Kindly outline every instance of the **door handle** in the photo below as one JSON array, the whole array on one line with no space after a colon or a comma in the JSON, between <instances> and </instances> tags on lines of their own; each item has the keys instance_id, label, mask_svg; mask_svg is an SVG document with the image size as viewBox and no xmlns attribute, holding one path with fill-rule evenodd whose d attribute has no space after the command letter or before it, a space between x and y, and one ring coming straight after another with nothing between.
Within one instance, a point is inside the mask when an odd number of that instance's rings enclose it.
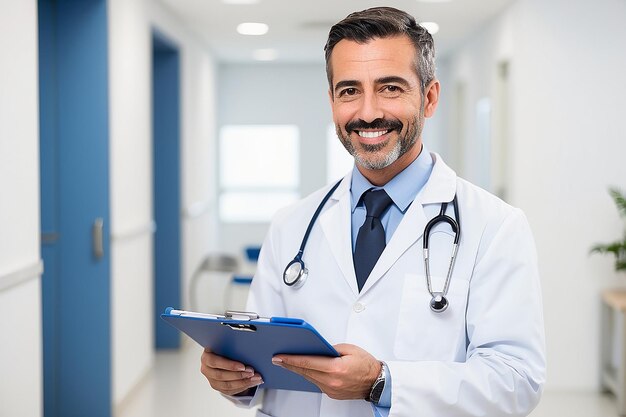
<instances>
[{"instance_id":1,"label":"door handle","mask_svg":"<svg viewBox=\"0 0 626 417\"><path fill-rule=\"evenodd\" d=\"M104 255L103 230L104 222L102 218L96 218L93 224L92 229L92 241L93 255L97 260L101 259Z\"/></svg>"},{"instance_id":2,"label":"door handle","mask_svg":"<svg viewBox=\"0 0 626 417\"><path fill-rule=\"evenodd\" d=\"M59 234L55 232L51 232L47 233L42 232L40 237L42 245L43 244L52 244L56 243L59 239Z\"/></svg>"}]
</instances>

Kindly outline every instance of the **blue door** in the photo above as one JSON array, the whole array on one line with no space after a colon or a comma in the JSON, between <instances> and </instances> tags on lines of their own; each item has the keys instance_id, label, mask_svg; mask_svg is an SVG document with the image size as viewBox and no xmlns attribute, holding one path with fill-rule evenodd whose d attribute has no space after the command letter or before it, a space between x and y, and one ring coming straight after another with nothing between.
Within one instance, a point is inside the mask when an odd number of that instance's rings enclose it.
<instances>
[{"instance_id":1,"label":"blue door","mask_svg":"<svg viewBox=\"0 0 626 417\"><path fill-rule=\"evenodd\" d=\"M112 416L111 379L109 216L107 26L106 0L39 0L40 148L41 178L41 226L44 273L42 279L42 299L44 354L44 417Z\"/></svg>"},{"instance_id":2,"label":"blue door","mask_svg":"<svg viewBox=\"0 0 626 417\"><path fill-rule=\"evenodd\" d=\"M165 348L180 348L181 339L180 332L157 317L169 306L181 308L180 257L180 221L181 215L180 176L180 54L176 45L158 32L154 32L152 37L153 49L152 53L153 89L153 167L154 216L156 229L154 240L155 280L154 290L155 320L155 347L160 349Z\"/></svg>"}]
</instances>

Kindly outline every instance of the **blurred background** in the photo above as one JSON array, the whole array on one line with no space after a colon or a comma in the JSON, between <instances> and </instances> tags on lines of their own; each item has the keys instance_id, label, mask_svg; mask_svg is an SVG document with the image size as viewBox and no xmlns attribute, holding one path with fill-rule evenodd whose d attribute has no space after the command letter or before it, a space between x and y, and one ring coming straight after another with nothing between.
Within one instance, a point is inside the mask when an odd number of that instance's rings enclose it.
<instances>
[{"instance_id":1,"label":"blurred background","mask_svg":"<svg viewBox=\"0 0 626 417\"><path fill-rule=\"evenodd\" d=\"M211 391L199 370L200 349L161 322L158 316L167 306L216 312L243 306L258 252L273 212L346 174L352 163L334 135L322 49L330 26L351 12L379 5L394 6L411 13L434 34L442 93L437 114L426 122L423 141L459 174L525 211L536 238L542 282L549 368L545 399L533 415L618 415L624 404L624 303L618 290L626 286L626 273L616 270L614 257L589 254L592 245L624 239L624 224L608 191L609 187L626 188L626 52L626 0L401 0L384 2L365 0L38 0L0 0L0 371L0 416L76 416L255 415L235 408ZM618 395L601 394L609 388Z\"/></svg>"}]
</instances>

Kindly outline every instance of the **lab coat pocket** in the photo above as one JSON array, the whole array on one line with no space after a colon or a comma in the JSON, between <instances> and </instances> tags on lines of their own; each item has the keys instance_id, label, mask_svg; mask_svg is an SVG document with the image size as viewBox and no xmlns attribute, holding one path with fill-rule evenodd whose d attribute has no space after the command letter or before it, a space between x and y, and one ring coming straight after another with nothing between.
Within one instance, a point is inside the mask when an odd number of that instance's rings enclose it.
<instances>
[{"instance_id":1,"label":"lab coat pocket","mask_svg":"<svg viewBox=\"0 0 626 417\"><path fill-rule=\"evenodd\" d=\"M397 359L404 360L450 360L461 361L465 359L466 341L465 318L468 288L468 282L457 278L451 280L447 297L449 304L448 308L442 312L433 312L430 307L431 296L428 290L425 276L421 274L406 274L404 284L394 346L394 353ZM445 283L445 277L439 276L432 276L432 291L441 291Z\"/></svg>"},{"instance_id":2,"label":"lab coat pocket","mask_svg":"<svg viewBox=\"0 0 626 417\"><path fill-rule=\"evenodd\" d=\"M259 409L256 411L255 417L274 417L271 415L266 413Z\"/></svg>"}]
</instances>

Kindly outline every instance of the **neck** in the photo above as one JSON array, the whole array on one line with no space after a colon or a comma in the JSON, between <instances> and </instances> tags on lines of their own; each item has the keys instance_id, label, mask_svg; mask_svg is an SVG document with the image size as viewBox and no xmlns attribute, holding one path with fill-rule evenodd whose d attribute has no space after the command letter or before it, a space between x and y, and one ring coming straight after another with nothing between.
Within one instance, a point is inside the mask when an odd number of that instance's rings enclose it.
<instances>
[{"instance_id":1,"label":"neck","mask_svg":"<svg viewBox=\"0 0 626 417\"><path fill-rule=\"evenodd\" d=\"M423 148L421 138L404 154L387 167L380 169L368 169L358 165L356 166L361 173L372 185L379 186L383 186L410 165L420 154Z\"/></svg>"}]
</instances>

